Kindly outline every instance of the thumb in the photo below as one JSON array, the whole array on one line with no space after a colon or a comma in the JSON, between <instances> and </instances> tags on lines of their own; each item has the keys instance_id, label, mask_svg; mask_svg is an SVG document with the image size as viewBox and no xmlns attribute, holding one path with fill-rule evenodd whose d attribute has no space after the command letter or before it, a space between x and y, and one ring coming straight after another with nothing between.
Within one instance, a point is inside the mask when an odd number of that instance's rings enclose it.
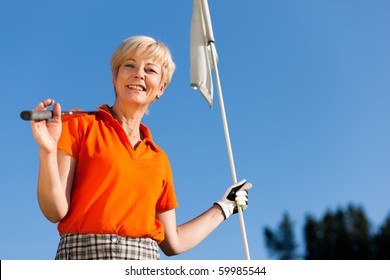
<instances>
[{"instance_id":1,"label":"thumb","mask_svg":"<svg viewBox=\"0 0 390 280\"><path fill-rule=\"evenodd\" d=\"M52 120L55 122L60 122L61 120L61 107L60 103L55 103L53 107L53 115Z\"/></svg>"},{"instance_id":2,"label":"thumb","mask_svg":"<svg viewBox=\"0 0 390 280\"><path fill-rule=\"evenodd\" d=\"M252 184L250 183L245 183L243 187L242 186L240 190L248 190L252 188Z\"/></svg>"}]
</instances>

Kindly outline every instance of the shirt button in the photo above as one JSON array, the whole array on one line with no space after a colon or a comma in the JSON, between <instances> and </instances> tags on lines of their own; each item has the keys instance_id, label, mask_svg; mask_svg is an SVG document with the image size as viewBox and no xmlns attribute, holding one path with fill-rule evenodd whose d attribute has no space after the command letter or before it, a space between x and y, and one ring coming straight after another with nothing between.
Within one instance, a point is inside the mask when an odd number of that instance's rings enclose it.
<instances>
[{"instance_id":1,"label":"shirt button","mask_svg":"<svg viewBox=\"0 0 390 280\"><path fill-rule=\"evenodd\" d=\"M118 242L118 236L117 235L113 235L112 237L111 235L111 242L116 243Z\"/></svg>"}]
</instances>

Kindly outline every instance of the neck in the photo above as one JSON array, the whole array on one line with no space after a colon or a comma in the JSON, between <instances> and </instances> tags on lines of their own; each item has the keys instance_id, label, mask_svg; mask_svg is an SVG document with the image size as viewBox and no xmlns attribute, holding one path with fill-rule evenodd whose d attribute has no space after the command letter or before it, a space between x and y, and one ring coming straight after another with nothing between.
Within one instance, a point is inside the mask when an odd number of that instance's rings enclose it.
<instances>
[{"instance_id":1,"label":"neck","mask_svg":"<svg viewBox=\"0 0 390 280\"><path fill-rule=\"evenodd\" d=\"M137 143L142 140L142 136L139 129L141 121L143 114L139 114L139 113L126 110L119 105L120 104L115 103L111 108L113 117L118 121L126 133L130 141L133 145L133 146Z\"/></svg>"}]
</instances>

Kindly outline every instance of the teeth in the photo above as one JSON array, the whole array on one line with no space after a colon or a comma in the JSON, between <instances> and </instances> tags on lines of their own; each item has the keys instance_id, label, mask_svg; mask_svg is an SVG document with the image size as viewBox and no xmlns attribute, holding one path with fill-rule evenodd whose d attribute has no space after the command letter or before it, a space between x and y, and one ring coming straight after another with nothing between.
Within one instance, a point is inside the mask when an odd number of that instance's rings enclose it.
<instances>
[{"instance_id":1,"label":"teeth","mask_svg":"<svg viewBox=\"0 0 390 280\"><path fill-rule=\"evenodd\" d=\"M131 89L142 91L144 90L143 87L135 85L129 85L127 86L130 90Z\"/></svg>"}]
</instances>

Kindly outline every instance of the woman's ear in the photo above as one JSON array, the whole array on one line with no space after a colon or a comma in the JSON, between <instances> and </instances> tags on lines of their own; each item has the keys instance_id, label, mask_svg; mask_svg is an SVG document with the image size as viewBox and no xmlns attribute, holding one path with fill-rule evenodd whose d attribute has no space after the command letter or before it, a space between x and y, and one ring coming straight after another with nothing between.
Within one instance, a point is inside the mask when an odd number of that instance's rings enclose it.
<instances>
[{"instance_id":1,"label":"woman's ear","mask_svg":"<svg viewBox=\"0 0 390 280\"><path fill-rule=\"evenodd\" d=\"M160 92L158 96L161 97L163 94L167 86L167 83L166 82L162 82L160 88Z\"/></svg>"}]
</instances>

